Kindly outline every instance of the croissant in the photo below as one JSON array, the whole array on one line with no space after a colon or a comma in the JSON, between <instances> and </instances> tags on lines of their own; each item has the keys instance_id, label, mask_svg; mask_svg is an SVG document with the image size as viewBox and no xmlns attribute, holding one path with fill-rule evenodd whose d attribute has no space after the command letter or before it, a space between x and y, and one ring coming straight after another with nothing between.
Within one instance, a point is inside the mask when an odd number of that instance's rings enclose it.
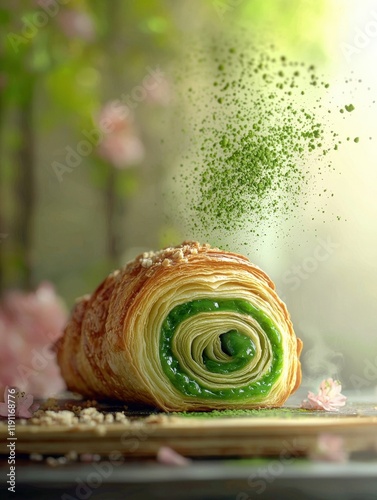
<instances>
[{"instance_id":1,"label":"croissant","mask_svg":"<svg viewBox=\"0 0 377 500\"><path fill-rule=\"evenodd\" d=\"M295 335L286 307L276 294L274 284L265 273L243 256L194 242L185 242L178 246L143 254L105 279L92 295L81 298L76 304L63 336L56 345L58 362L68 388L88 397L117 399L126 402L146 403L170 411L249 408L272 406L281 406L301 382L301 367L299 358L303 343Z\"/></svg>"}]
</instances>

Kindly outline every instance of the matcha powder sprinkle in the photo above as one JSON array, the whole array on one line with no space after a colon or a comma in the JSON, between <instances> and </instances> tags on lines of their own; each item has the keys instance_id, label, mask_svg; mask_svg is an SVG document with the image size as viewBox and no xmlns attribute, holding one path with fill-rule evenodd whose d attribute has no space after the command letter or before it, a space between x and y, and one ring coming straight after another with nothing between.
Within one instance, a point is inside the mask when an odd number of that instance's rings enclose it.
<instances>
[{"instance_id":1,"label":"matcha powder sprinkle","mask_svg":"<svg viewBox=\"0 0 377 500\"><path fill-rule=\"evenodd\" d=\"M188 143L177 181L186 200L191 228L194 233L199 231L210 239L214 232L230 232L250 226L257 237L262 223L270 226L293 215L306 204L305 196L315 184L315 176L321 175L322 169L333 168L327 156L330 150L337 150L341 142L336 132L328 129L324 116L328 116L328 109L322 109L321 96L329 92L329 84L317 76L315 68L301 63L289 62L286 57L278 57L272 46L267 50L248 49L244 52L239 48L214 46L200 57L192 50L191 68L195 68L182 95L182 101L196 111L194 123L190 124L192 130L182 130ZM350 112L355 107L351 104L344 107ZM308 105L308 94L312 105ZM323 197L332 193L321 193Z\"/></svg>"}]
</instances>

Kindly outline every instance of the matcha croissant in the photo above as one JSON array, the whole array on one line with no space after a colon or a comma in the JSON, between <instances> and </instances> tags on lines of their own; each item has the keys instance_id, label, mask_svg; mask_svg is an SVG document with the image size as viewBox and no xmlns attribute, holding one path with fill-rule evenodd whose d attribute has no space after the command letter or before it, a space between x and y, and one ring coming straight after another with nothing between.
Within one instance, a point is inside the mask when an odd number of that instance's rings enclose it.
<instances>
[{"instance_id":1,"label":"matcha croissant","mask_svg":"<svg viewBox=\"0 0 377 500\"><path fill-rule=\"evenodd\" d=\"M276 294L274 285L265 273L243 256L194 242L185 242L178 246L143 254L105 279L92 295L81 298L77 303L63 335L57 345L58 361L68 388L88 397L117 399L126 402L141 402L156 406L164 410L200 410L234 408L251 408L282 405L301 382L301 366L299 360L302 343L295 335L286 307Z\"/></svg>"}]
</instances>

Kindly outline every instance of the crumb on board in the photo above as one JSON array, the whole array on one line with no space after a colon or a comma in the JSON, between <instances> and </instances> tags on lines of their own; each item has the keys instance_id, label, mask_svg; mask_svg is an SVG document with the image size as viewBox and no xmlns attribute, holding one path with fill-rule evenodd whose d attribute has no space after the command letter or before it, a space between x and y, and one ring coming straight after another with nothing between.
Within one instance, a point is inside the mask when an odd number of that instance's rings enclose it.
<instances>
[{"instance_id":1,"label":"crumb on board","mask_svg":"<svg viewBox=\"0 0 377 500\"><path fill-rule=\"evenodd\" d=\"M178 420L177 417L171 416L164 414L152 414L144 419L142 423L149 424L160 424L171 423Z\"/></svg>"},{"instance_id":2,"label":"crumb on board","mask_svg":"<svg viewBox=\"0 0 377 500\"><path fill-rule=\"evenodd\" d=\"M70 427L78 425L85 425L93 427L103 426L97 431L101 434L106 432L104 424L121 423L129 423L129 420L123 412L117 412L114 414L106 412L102 412L93 407L83 408L78 407L74 410L38 410L30 420L30 425L48 426L61 425Z\"/></svg>"},{"instance_id":3,"label":"crumb on board","mask_svg":"<svg viewBox=\"0 0 377 500\"><path fill-rule=\"evenodd\" d=\"M29 459L34 462L43 462L47 465L51 467L57 467L79 462L85 463L89 463L98 462L102 460L108 460L120 462L124 462L125 459L124 456L119 453L113 453L109 455L102 455L95 453L83 453L79 454L73 450L61 456L44 456L38 453L32 453L29 455Z\"/></svg>"}]
</instances>

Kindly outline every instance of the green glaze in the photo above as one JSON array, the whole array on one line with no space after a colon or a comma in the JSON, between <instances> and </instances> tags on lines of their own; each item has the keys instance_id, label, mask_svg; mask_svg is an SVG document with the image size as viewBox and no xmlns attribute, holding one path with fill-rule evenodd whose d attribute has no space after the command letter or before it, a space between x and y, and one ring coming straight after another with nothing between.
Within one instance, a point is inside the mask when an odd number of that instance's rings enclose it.
<instances>
[{"instance_id":1,"label":"green glaze","mask_svg":"<svg viewBox=\"0 0 377 500\"><path fill-rule=\"evenodd\" d=\"M187 396L195 396L207 399L219 399L243 401L252 398L257 401L267 395L281 374L283 359L283 352L281 344L281 335L274 323L266 314L243 299L218 300L214 299L199 299L176 306L168 315L162 324L160 342L160 357L163 370L173 385L183 394ZM225 388L216 389L207 387L204 383L190 378L174 356L172 349L172 341L178 325L189 318L198 314L219 311L227 311L237 313L254 318L266 334L271 345L272 353L272 362L270 368L262 378L243 387ZM212 373L227 374L234 372L244 367L253 357L255 353L255 347L251 339L245 335L235 330L229 330L220 336L221 345L224 352L232 358L228 361L215 361L203 353L203 361L208 371Z\"/></svg>"}]
</instances>

